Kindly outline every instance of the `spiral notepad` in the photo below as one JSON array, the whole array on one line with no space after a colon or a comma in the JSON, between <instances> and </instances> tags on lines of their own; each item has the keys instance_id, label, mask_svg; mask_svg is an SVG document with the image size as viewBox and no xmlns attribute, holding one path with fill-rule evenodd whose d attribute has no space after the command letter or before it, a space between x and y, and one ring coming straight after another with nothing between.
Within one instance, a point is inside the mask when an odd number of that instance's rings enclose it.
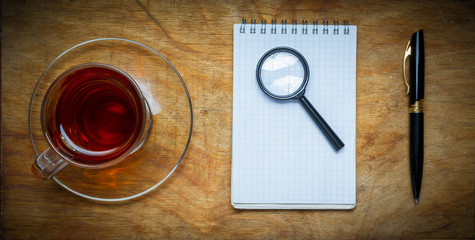
<instances>
[{"instance_id":1,"label":"spiral notepad","mask_svg":"<svg viewBox=\"0 0 475 240\"><path fill-rule=\"evenodd\" d=\"M286 23L286 21L257 22L253 20L248 24L244 19L241 24L234 24L233 112L231 194L231 201L234 208L261 209L352 209L356 203L356 35L357 28L345 21L340 25L336 20L329 26L328 21L307 23L307 21ZM310 77L305 94L345 144L344 148L337 152L332 149L322 133L298 101L279 101L271 99L262 92L256 81L256 66L259 60L268 50L281 46L290 47L300 52L309 63Z\"/></svg>"}]
</instances>

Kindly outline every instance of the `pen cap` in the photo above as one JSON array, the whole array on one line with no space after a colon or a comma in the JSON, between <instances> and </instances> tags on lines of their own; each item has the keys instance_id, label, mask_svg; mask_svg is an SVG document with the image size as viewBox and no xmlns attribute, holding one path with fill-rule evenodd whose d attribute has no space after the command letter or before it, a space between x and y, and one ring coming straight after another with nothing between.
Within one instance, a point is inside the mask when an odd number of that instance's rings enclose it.
<instances>
[{"instance_id":1,"label":"pen cap","mask_svg":"<svg viewBox=\"0 0 475 240\"><path fill-rule=\"evenodd\" d=\"M412 35L411 42L410 70L410 102L412 103L421 99L424 99L424 70L425 72L424 65L425 60L424 49L423 30L421 29Z\"/></svg>"}]
</instances>

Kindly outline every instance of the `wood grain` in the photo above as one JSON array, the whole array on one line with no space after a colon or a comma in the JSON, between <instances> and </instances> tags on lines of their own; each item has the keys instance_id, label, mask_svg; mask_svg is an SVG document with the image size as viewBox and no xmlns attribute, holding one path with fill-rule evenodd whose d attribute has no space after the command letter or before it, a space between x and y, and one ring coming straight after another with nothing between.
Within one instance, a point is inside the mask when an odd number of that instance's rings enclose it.
<instances>
[{"instance_id":1,"label":"wood grain","mask_svg":"<svg viewBox=\"0 0 475 240\"><path fill-rule=\"evenodd\" d=\"M148 1L144 0L130 1L18 1L2 0L1 125L1 236L6 239L144 239L171 238L255 239L270 238L303 239L396 238L475 238L475 75L474 24L475 3L471 1L242 1ZM357 207L351 211L241 211L233 209L230 202L233 48L232 24L240 22L242 17L250 19L325 20L346 20L358 26L357 71ZM41 181L33 177L30 166L35 156L28 137L27 113L33 86L43 70L62 51L82 41L100 37L122 37L148 44L168 58L186 81L193 102L195 118L191 145L182 164L171 178L157 190L143 198L120 204L104 204L92 202L73 195L53 182ZM426 49L425 154L424 176L419 206L414 205L411 192L408 158L408 100L404 95L402 68L403 51L412 33L424 28Z\"/></svg>"}]
</instances>

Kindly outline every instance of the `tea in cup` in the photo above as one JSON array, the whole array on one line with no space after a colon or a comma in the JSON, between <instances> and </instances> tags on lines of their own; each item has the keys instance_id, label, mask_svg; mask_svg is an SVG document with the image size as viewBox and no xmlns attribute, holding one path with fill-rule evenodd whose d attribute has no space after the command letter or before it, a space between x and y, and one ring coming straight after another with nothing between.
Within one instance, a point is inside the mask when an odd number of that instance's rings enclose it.
<instances>
[{"instance_id":1,"label":"tea in cup","mask_svg":"<svg viewBox=\"0 0 475 240\"><path fill-rule=\"evenodd\" d=\"M48 149L39 156L33 164L32 168L35 174L43 178L50 178L57 174L69 164L84 168L96 169L103 168L113 165L127 158L142 146L145 141L151 125L150 111L146 101L135 81L127 74L121 70L109 65L98 63L89 63L76 66L61 74L51 85L47 91L42 103L41 114L42 130L49 145Z\"/></svg>"}]
</instances>

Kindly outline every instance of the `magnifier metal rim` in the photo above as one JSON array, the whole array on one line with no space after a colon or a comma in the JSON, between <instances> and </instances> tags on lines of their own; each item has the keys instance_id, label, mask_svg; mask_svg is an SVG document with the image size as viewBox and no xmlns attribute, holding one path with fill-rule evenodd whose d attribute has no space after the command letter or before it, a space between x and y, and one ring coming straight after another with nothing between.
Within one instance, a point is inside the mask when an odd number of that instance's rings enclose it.
<instances>
[{"instance_id":1,"label":"magnifier metal rim","mask_svg":"<svg viewBox=\"0 0 475 240\"><path fill-rule=\"evenodd\" d=\"M275 99L280 100L286 100L294 98L299 98L304 92L309 79L309 68L308 64L306 60L301 53L294 49L289 47L276 47L266 52L260 59L257 65L256 72L256 78L259 86L266 95ZM274 94L265 87L262 81L261 74L262 66L264 62L267 58L273 54L277 53L279 52L287 52L295 56L299 59L302 64L304 69L304 73L303 82L297 90L292 93L287 95L282 95L284 96Z\"/></svg>"}]
</instances>

